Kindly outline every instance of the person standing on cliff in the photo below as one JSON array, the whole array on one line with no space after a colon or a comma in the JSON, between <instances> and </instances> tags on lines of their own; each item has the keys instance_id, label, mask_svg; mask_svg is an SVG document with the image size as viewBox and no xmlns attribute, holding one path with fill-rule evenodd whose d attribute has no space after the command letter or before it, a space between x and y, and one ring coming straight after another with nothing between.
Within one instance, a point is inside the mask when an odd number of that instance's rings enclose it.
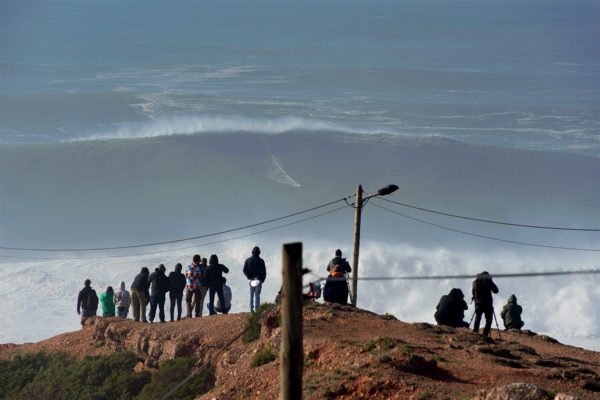
<instances>
[{"instance_id":1,"label":"person standing on cliff","mask_svg":"<svg viewBox=\"0 0 600 400\"><path fill-rule=\"evenodd\" d=\"M115 316L114 292L112 286L108 286L105 292L100 295L100 302L102 307L103 317L111 317Z\"/></svg>"},{"instance_id":2,"label":"person standing on cliff","mask_svg":"<svg viewBox=\"0 0 600 400\"><path fill-rule=\"evenodd\" d=\"M131 302L131 296L129 292L125 288L125 282L121 281L119 286L119 290L116 291L114 297L114 303L116 307L117 316L127 318L128 313Z\"/></svg>"},{"instance_id":3,"label":"person standing on cliff","mask_svg":"<svg viewBox=\"0 0 600 400\"><path fill-rule=\"evenodd\" d=\"M499 293L498 287L493 283L491 275L486 271L482 271L473 282L472 287L472 293L475 304L475 318L473 331L478 333L482 314L484 314L486 319L483 334L484 336L488 336L490 332L492 323L492 319L494 316L493 302L492 293Z\"/></svg>"},{"instance_id":4,"label":"person standing on cliff","mask_svg":"<svg viewBox=\"0 0 600 400\"><path fill-rule=\"evenodd\" d=\"M222 273L228 273L229 269L225 266L219 263L217 255L213 253L210 257L208 266L205 271L204 276L204 283L208 286L210 303L211 304L210 311L210 315L216 314L214 301L215 293L217 293L220 304L225 304L225 300L223 290Z\"/></svg>"},{"instance_id":5,"label":"person standing on cliff","mask_svg":"<svg viewBox=\"0 0 600 400\"><path fill-rule=\"evenodd\" d=\"M150 304L151 308L148 316L151 324L155 318L157 306L159 310L159 318L161 323L165 322L164 304L166 298L166 294L170 289L170 282L165 273L166 268L165 268L164 264L160 264L156 270L148 278L148 282L151 286Z\"/></svg>"},{"instance_id":6,"label":"person standing on cliff","mask_svg":"<svg viewBox=\"0 0 600 400\"><path fill-rule=\"evenodd\" d=\"M132 307L133 318L135 322L139 322L141 317L142 322L147 323L146 312L146 306L149 300L148 290L149 286L148 280L149 272L148 268L142 266L141 272L135 277L130 289L131 289Z\"/></svg>"},{"instance_id":7,"label":"person standing on cliff","mask_svg":"<svg viewBox=\"0 0 600 400\"><path fill-rule=\"evenodd\" d=\"M84 282L84 287L79 293L77 303L77 311L78 315L81 315L81 323L83 326L83 323L86 318L96 316L98 305L99 300L95 290L91 288L91 282L88 278Z\"/></svg>"},{"instance_id":8,"label":"person standing on cliff","mask_svg":"<svg viewBox=\"0 0 600 400\"><path fill-rule=\"evenodd\" d=\"M176 263L175 270L169 274L168 278L170 282L170 290L169 294L170 300L170 321L173 322L174 318L175 305L177 305L177 318L178 322L181 318L182 308L182 302L183 292L186 286L186 277L182 272L181 274L182 266L180 263Z\"/></svg>"},{"instance_id":9,"label":"person standing on cliff","mask_svg":"<svg viewBox=\"0 0 600 400\"><path fill-rule=\"evenodd\" d=\"M255 312L260 307L260 295L263 284L266 278L266 269L264 260L260 256L260 248L256 245L252 250L252 256L246 259L243 269L243 272L249 281L250 299L249 305L251 313Z\"/></svg>"},{"instance_id":10,"label":"person standing on cliff","mask_svg":"<svg viewBox=\"0 0 600 400\"><path fill-rule=\"evenodd\" d=\"M202 281L206 265L205 258L201 259L200 255L197 254L193 256L192 263L188 266L186 271L187 287L186 298L187 314L187 318L191 318L195 309L195 317L202 317L202 309L204 300L207 290Z\"/></svg>"}]
</instances>

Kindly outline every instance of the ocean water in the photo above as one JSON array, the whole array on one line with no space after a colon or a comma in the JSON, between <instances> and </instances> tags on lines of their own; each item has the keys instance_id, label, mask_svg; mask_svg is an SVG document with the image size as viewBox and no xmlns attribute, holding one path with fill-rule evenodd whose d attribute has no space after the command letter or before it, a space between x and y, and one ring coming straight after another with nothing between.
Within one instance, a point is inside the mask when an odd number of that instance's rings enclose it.
<instances>
[{"instance_id":1,"label":"ocean water","mask_svg":"<svg viewBox=\"0 0 600 400\"><path fill-rule=\"evenodd\" d=\"M389 197L371 200L363 210L359 276L446 275L592 269L599 269L600 233L529 229L466 221L407 208L383 199L465 216L534 225L600 228L600 47L598 43L600 3L593 1L253 1L1 1L0 6L0 248L0 343L34 341L79 328L74 302L85 278L99 291L124 279L128 287L141 266L188 264L193 254L216 254L231 270L227 279L233 291L233 312L247 312L247 284L240 269L254 244L261 247L269 269L262 300L272 302L281 284L281 244L302 240L305 265L314 271L305 281L325 276L325 266L337 247L351 255L354 210L341 201L306 213L260 225L255 224L352 196L360 183L369 194L392 182L401 188ZM513 292L524 307L525 327L579 347L600 350L599 275L497 279L496 312ZM358 306L380 313L392 313L403 321L432 321L438 299L456 286L470 298L470 280L407 281L389 280L359 282ZM197 238L163 245L91 251L79 250L141 245ZM21 248L70 251L9 250Z\"/></svg>"}]
</instances>

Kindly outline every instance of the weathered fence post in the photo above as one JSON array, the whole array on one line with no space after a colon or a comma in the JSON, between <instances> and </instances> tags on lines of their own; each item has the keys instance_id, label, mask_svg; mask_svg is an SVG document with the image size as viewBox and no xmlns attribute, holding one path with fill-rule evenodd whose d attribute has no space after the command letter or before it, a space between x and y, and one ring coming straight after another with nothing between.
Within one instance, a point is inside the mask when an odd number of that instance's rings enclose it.
<instances>
[{"instance_id":1,"label":"weathered fence post","mask_svg":"<svg viewBox=\"0 0 600 400\"><path fill-rule=\"evenodd\" d=\"M285 400L296 400L302 398L302 379L304 355L303 350L302 280L302 243L283 244L282 271L282 301L281 314L282 334L280 356L280 376L281 386L280 399Z\"/></svg>"}]
</instances>

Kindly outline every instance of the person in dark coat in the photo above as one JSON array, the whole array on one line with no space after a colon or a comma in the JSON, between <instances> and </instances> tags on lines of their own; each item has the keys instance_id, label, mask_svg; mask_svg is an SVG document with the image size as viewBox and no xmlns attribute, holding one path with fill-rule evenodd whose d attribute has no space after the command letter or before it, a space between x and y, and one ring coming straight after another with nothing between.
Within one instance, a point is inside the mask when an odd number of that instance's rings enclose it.
<instances>
[{"instance_id":1,"label":"person in dark coat","mask_svg":"<svg viewBox=\"0 0 600 400\"><path fill-rule=\"evenodd\" d=\"M161 324L165 322L164 306L166 293L170 290L170 281L165 275L165 266L161 263L158 268L148 277L148 282L151 286L150 290L150 311L148 316L151 324L155 318L157 306L159 309L159 316Z\"/></svg>"},{"instance_id":2,"label":"person in dark coat","mask_svg":"<svg viewBox=\"0 0 600 400\"><path fill-rule=\"evenodd\" d=\"M508 299L507 304L503 308L501 312L501 316L503 319L505 329L519 329L519 330L523 327L524 323L521 319L522 310L521 306L517 304L517 298L513 293Z\"/></svg>"},{"instance_id":3,"label":"person in dark coat","mask_svg":"<svg viewBox=\"0 0 600 400\"><path fill-rule=\"evenodd\" d=\"M482 271L473 282L472 289L473 299L475 303L475 318L473 331L478 333L482 314L484 314L486 320L483 332L484 337L485 336L489 335L491 328L494 311L493 304L492 293L498 293L499 290L492 280L491 275L486 271Z\"/></svg>"},{"instance_id":4,"label":"person in dark coat","mask_svg":"<svg viewBox=\"0 0 600 400\"><path fill-rule=\"evenodd\" d=\"M178 322L181 318L182 310L182 304L183 292L186 286L186 279L185 274L181 273L182 269L182 264L176 263L175 270L170 273L168 277L170 284L169 299L170 297L170 321L173 322L174 318L175 305L177 305L177 318Z\"/></svg>"},{"instance_id":5,"label":"person in dark coat","mask_svg":"<svg viewBox=\"0 0 600 400\"><path fill-rule=\"evenodd\" d=\"M80 291L78 295L77 306L77 311L78 315L81 315L81 321L82 325L86 318L96 316L99 301L95 290L91 288L91 282L88 278L84 282L84 288Z\"/></svg>"},{"instance_id":6,"label":"person in dark coat","mask_svg":"<svg viewBox=\"0 0 600 400\"><path fill-rule=\"evenodd\" d=\"M438 325L445 325L455 327L468 327L469 325L467 322L463 321L464 315L464 310L467 310L468 306L464 300L464 295L461 289L453 288L448 295L442 296L436 308L436 312L434 316Z\"/></svg>"},{"instance_id":7,"label":"person in dark coat","mask_svg":"<svg viewBox=\"0 0 600 400\"><path fill-rule=\"evenodd\" d=\"M209 257L209 263L204 272L204 284L208 287L209 293L209 301L211 305L210 310L210 315L216 314L214 307L215 301L214 303L215 292L217 294L220 304L225 304L225 300L223 291L222 278L223 278L222 273L227 273L230 271L226 266L219 264L217 255L214 254Z\"/></svg>"},{"instance_id":8,"label":"person in dark coat","mask_svg":"<svg viewBox=\"0 0 600 400\"><path fill-rule=\"evenodd\" d=\"M150 299L148 291L149 285L148 281L149 271L147 267L142 267L140 272L134 279L130 288L131 292L132 312L134 321L139 322L141 317L142 322L147 322L146 313L146 306Z\"/></svg>"},{"instance_id":9,"label":"person in dark coat","mask_svg":"<svg viewBox=\"0 0 600 400\"><path fill-rule=\"evenodd\" d=\"M257 246L253 248L251 257L247 258L244 264L243 272L249 281L250 297L250 312L252 313L260 307L260 295L263 284L266 278L266 269L264 260L260 256L260 248Z\"/></svg>"},{"instance_id":10,"label":"person in dark coat","mask_svg":"<svg viewBox=\"0 0 600 400\"><path fill-rule=\"evenodd\" d=\"M340 265L336 265L333 270L328 277L325 283L323 291L323 297L326 302L336 303L346 305L349 291L347 282L344 278L344 274Z\"/></svg>"},{"instance_id":11,"label":"person in dark coat","mask_svg":"<svg viewBox=\"0 0 600 400\"><path fill-rule=\"evenodd\" d=\"M352 270L349 264L346 259L347 258L342 258L342 251L338 248L335 252L335 257L331 260L330 261L327 266L327 271L331 272L332 271L334 270L335 266L339 265L341 269L342 273L350 273Z\"/></svg>"}]
</instances>

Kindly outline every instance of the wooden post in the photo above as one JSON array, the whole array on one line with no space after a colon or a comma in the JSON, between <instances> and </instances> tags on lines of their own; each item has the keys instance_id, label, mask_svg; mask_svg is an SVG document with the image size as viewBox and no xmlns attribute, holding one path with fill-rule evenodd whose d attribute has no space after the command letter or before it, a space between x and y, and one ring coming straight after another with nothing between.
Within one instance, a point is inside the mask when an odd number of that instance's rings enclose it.
<instances>
[{"instance_id":1,"label":"wooden post","mask_svg":"<svg viewBox=\"0 0 600 400\"><path fill-rule=\"evenodd\" d=\"M351 296L351 304L356 307L357 301L357 288L358 266L359 255L360 237L361 213L363 205L363 200L362 196L363 192L361 184L357 187L356 197L355 212L354 235L352 269Z\"/></svg>"},{"instance_id":2,"label":"wooden post","mask_svg":"<svg viewBox=\"0 0 600 400\"><path fill-rule=\"evenodd\" d=\"M282 271L282 298L281 315L282 333L280 355L280 399L285 400L297 400L302 399L302 381L304 354L303 349L302 278L302 243L283 244Z\"/></svg>"}]
</instances>

